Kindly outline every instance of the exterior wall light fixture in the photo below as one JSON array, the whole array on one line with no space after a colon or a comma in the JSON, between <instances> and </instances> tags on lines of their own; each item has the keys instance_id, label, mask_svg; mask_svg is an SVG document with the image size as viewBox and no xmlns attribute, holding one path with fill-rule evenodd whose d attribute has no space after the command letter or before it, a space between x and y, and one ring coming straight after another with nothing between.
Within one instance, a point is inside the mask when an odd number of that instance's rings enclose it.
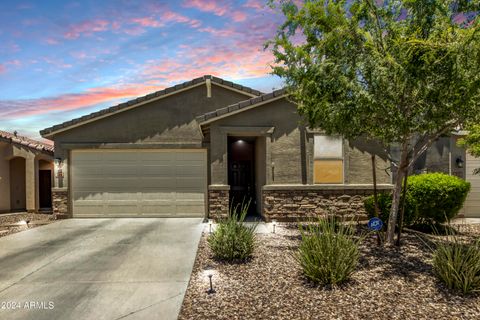
<instances>
[{"instance_id":1,"label":"exterior wall light fixture","mask_svg":"<svg viewBox=\"0 0 480 320\"><path fill-rule=\"evenodd\" d=\"M459 156L458 158L457 156L456 162L456 166L459 168L463 168L464 166L464 162L461 156Z\"/></svg>"}]
</instances>

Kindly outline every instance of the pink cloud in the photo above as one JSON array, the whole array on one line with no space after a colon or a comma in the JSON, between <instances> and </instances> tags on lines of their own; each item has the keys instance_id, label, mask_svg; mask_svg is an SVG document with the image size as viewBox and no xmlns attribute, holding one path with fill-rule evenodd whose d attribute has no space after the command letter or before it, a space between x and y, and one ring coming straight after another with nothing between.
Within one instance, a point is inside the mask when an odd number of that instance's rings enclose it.
<instances>
[{"instance_id":1,"label":"pink cloud","mask_svg":"<svg viewBox=\"0 0 480 320\"><path fill-rule=\"evenodd\" d=\"M265 1L259 0L248 0L244 5L244 7L251 8L258 10L261 10L265 8Z\"/></svg>"},{"instance_id":2,"label":"pink cloud","mask_svg":"<svg viewBox=\"0 0 480 320\"><path fill-rule=\"evenodd\" d=\"M188 17L172 11L164 11L159 18L150 17L146 17L138 18L131 19L131 22L139 25L143 27L159 28L165 26L165 24L170 22L177 23L181 23L189 25L194 28L200 27L201 21L194 19Z\"/></svg>"},{"instance_id":3,"label":"pink cloud","mask_svg":"<svg viewBox=\"0 0 480 320\"><path fill-rule=\"evenodd\" d=\"M3 64L0 64L0 74L6 73L7 69Z\"/></svg>"},{"instance_id":4,"label":"pink cloud","mask_svg":"<svg viewBox=\"0 0 480 320\"><path fill-rule=\"evenodd\" d=\"M72 25L70 26L68 31L64 33L64 37L68 39L76 39L83 34L87 35L91 35L94 33L99 32L106 31L109 25L109 22L105 20L88 20L90 21L85 21L78 24Z\"/></svg>"},{"instance_id":5,"label":"pink cloud","mask_svg":"<svg viewBox=\"0 0 480 320\"><path fill-rule=\"evenodd\" d=\"M73 65L64 62L63 60L57 59L53 59L48 57L44 57L43 60L45 62L58 68L64 69L73 67L71 66Z\"/></svg>"},{"instance_id":6,"label":"pink cloud","mask_svg":"<svg viewBox=\"0 0 480 320\"><path fill-rule=\"evenodd\" d=\"M134 84L122 87L111 87L93 88L81 93L74 93L61 95L53 97L35 99L8 101L4 100L0 102L0 118L10 119L18 117L32 116L46 113L54 111L67 111L99 104L120 99L130 98L145 94L159 89L158 87L147 85L132 85Z\"/></svg>"},{"instance_id":7,"label":"pink cloud","mask_svg":"<svg viewBox=\"0 0 480 320\"><path fill-rule=\"evenodd\" d=\"M132 22L140 25L144 27L158 27L163 26L163 23L154 19L150 17L145 17L143 18L135 18L131 20Z\"/></svg>"},{"instance_id":8,"label":"pink cloud","mask_svg":"<svg viewBox=\"0 0 480 320\"><path fill-rule=\"evenodd\" d=\"M230 37L237 33L236 30L232 29L218 29L210 27L205 27L207 28L202 28L198 30L200 31L209 33L215 36L224 37Z\"/></svg>"},{"instance_id":9,"label":"pink cloud","mask_svg":"<svg viewBox=\"0 0 480 320\"><path fill-rule=\"evenodd\" d=\"M16 59L8 61L7 60L6 64L11 65L18 67L20 67L22 64L20 60Z\"/></svg>"},{"instance_id":10,"label":"pink cloud","mask_svg":"<svg viewBox=\"0 0 480 320\"><path fill-rule=\"evenodd\" d=\"M55 45L59 43L56 39L52 38L48 38L44 41L48 44L51 45Z\"/></svg>"},{"instance_id":11,"label":"pink cloud","mask_svg":"<svg viewBox=\"0 0 480 320\"><path fill-rule=\"evenodd\" d=\"M83 60L81 59L86 59L88 56L86 52L82 51L74 51L76 52L71 52L70 55L75 58L78 59Z\"/></svg>"},{"instance_id":12,"label":"pink cloud","mask_svg":"<svg viewBox=\"0 0 480 320\"><path fill-rule=\"evenodd\" d=\"M208 12L210 12L218 16L222 16L226 14L228 12L229 8L226 6L221 4L222 1L208 0L186 0L188 1L184 1L183 5L184 7L195 8L201 11Z\"/></svg>"},{"instance_id":13,"label":"pink cloud","mask_svg":"<svg viewBox=\"0 0 480 320\"><path fill-rule=\"evenodd\" d=\"M247 16L244 12L238 11L234 11L231 16L232 16L232 19L236 22L240 22L246 20Z\"/></svg>"}]
</instances>

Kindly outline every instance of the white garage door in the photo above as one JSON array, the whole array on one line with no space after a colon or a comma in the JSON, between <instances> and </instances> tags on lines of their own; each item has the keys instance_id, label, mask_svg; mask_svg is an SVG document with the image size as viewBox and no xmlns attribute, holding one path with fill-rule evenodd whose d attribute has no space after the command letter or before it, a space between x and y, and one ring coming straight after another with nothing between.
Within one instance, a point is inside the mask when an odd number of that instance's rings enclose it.
<instances>
[{"instance_id":1,"label":"white garage door","mask_svg":"<svg viewBox=\"0 0 480 320\"><path fill-rule=\"evenodd\" d=\"M475 158L467 153L466 162L466 180L471 183L471 189L464 206L464 211L465 217L473 217L480 218L480 174L474 175L473 170L480 167L480 158Z\"/></svg>"},{"instance_id":2,"label":"white garage door","mask_svg":"<svg viewBox=\"0 0 480 320\"><path fill-rule=\"evenodd\" d=\"M76 150L72 151L71 172L73 217L165 217L172 216L176 217L191 216L199 217L204 216L207 179L206 150Z\"/></svg>"}]
</instances>

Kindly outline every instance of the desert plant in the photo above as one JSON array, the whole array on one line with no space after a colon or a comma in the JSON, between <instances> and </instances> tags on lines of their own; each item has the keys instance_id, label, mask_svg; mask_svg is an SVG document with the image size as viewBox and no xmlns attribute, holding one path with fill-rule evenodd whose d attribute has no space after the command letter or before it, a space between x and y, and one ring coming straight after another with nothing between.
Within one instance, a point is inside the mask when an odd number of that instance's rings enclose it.
<instances>
[{"instance_id":1,"label":"desert plant","mask_svg":"<svg viewBox=\"0 0 480 320\"><path fill-rule=\"evenodd\" d=\"M247 226L243 223L248 211L249 203L242 203L241 205L233 208L231 206L229 216L225 219L220 221L212 234L208 237L208 243L216 258L224 261L245 260L252 256L255 246L255 231L257 224Z\"/></svg>"},{"instance_id":2,"label":"desert plant","mask_svg":"<svg viewBox=\"0 0 480 320\"><path fill-rule=\"evenodd\" d=\"M388 193L379 193L378 196L379 217L385 224L389 218L392 201L392 195ZM410 194L407 193L407 200L405 205L404 220L404 225L409 226L415 223L418 216L418 212L416 204L413 200ZM364 199L364 206L366 211L369 218L375 217L374 199L373 195Z\"/></svg>"},{"instance_id":3,"label":"desert plant","mask_svg":"<svg viewBox=\"0 0 480 320\"><path fill-rule=\"evenodd\" d=\"M448 221L457 215L458 211L462 208L464 202L470 189L470 183L460 178L441 173L430 173L428 174L422 174L409 177L408 193L415 202L418 209L419 218L425 222L436 223L440 223Z\"/></svg>"},{"instance_id":4,"label":"desert plant","mask_svg":"<svg viewBox=\"0 0 480 320\"><path fill-rule=\"evenodd\" d=\"M355 269L357 265L359 257L359 244L362 238L354 238L355 231L353 227L343 224L339 224L332 218L327 219L320 219L317 223L304 226L300 226L301 242L295 257L301 266L306 277L310 279L311 281L325 285L334 285L339 284L348 280Z\"/></svg>"},{"instance_id":5,"label":"desert plant","mask_svg":"<svg viewBox=\"0 0 480 320\"><path fill-rule=\"evenodd\" d=\"M459 291L464 294L480 292L480 238L472 243L466 243L459 240L457 236L451 236L448 242L438 242L433 257L433 261L434 271L438 278L450 289Z\"/></svg>"}]
</instances>

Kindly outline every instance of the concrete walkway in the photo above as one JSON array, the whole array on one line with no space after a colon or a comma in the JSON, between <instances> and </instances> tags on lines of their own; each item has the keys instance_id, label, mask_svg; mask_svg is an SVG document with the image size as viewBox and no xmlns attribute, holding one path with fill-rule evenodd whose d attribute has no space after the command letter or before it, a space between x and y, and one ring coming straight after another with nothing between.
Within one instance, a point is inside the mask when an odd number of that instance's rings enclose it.
<instances>
[{"instance_id":1,"label":"concrete walkway","mask_svg":"<svg viewBox=\"0 0 480 320\"><path fill-rule=\"evenodd\" d=\"M176 319L178 315L189 280L203 226L200 219L137 219L76 219L66 220L5 237L0 239L0 319Z\"/></svg>"}]
</instances>

